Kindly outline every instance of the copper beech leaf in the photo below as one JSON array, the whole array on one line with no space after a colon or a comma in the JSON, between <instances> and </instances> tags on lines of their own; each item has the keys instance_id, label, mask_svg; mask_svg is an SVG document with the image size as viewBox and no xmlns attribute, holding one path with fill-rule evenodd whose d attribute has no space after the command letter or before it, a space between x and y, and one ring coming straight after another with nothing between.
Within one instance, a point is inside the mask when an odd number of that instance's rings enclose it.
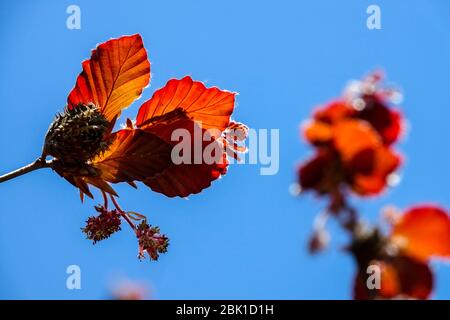
<instances>
[{"instance_id":1,"label":"copper beech leaf","mask_svg":"<svg viewBox=\"0 0 450 320\"><path fill-rule=\"evenodd\" d=\"M212 181L217 179L226 172L228 164L226 154L222 144L217 141L211 135L211 139L207 139L201 142L199 149L196 149L194 140L190 141L190 153L188 159L188 163L175 164L173 163L164 171L146 179L144 183L154 191L165 194L166 196L173 197L177 196L182 197L186 197L191 194L195 194L210 186ZM201 128L198 123L185 118L181 118L169 124L159 125L155 125L148 129L154 134L168 139L168 133L181 128L187 130L194 139L196 132L201 133L200 140L205 134L206 130ZM212 158L208 152L203 153L207 148L215 151ZM179 143L176 141L169 142L173 144Z\"/></svg>"},{"instance_id":2,"label":"copper beech leaf","mask_svg":"<svg viewBox=\"0 0 450 320\"><path fill-rule=\"evenodd\" d=\"M165 170L171 163L171 146L155 135L151 133L138 129L123 129L112 134L113 142L109 149L104 153L92 161L92 165L101 171L101 178L111 183L143 181L152 176Z\"/></svg>"},{"instance_id":3,"label":"copper beech leaf","mask_svg":"<svg viewBox=\"0 0 450 320\"><path fill-rule=\"evenodd\" d=\"M359 300L364 300L377 298L380 299L406 298L421 299L428 299L432 293L434 281L433 274L429 266L425 263L418 261L407 256L397 256L384 261L372 261L370 265L375 265L379 267L381 272L380 289L369 289L367 284L370 276L365 270L359 270L354 283L354 299Z\"/></svg>"},{"instance_id":4,"label":"copper beech leaf","mask_svg":"<svg viewBox=\"0 0 450 320\"><path fill-rule=\"evenodd\" d=\"M427 260L432 257L450 258L450 217L446 211L436 206L418 206L410 209L402 215L399 221L394 224L391 237L408 255L420 260Z\"/></svg>"},{"instance_id":5,"label":"copper beech leaf","mask_svg":"<svg viewBox=\"0 0 450 320\"><path fill-rule=\"evenodd\" d=\"M139 110L136 122L136 127L156 135L172 145L179 143L171 138L172 132L177 129L184 129L190 132L192 138L201 140L207 129L212 140L202 141L200 150L195 150L194 146L195 142L191 141L190 163L172 164L164 171L146 179L144 183L153 190L164 194L170 197L178 196L183 197L197 193L210 186L212 181L225 174L228 164L225 151L220 143L214 140L230 125L230 116L234 108L235 94L215 87L209 88L199 81L194 81L188 76L180 80L172 79L162 88L156 91L150 100L146 101ZM204 151L207 146L214 147L218 152L217 157L220 161L205 163L202 154L195 154ZM195 132L200 132L201 137L195 137ZM201 163L194 161L200 156Z\"/></svg>"},{"instance_id":6,"label":"copper beech leaf","mask_svg":"<svg viewBox=\"0 0 450 320\"><path fill-rule=\"evenodd\" d=\"M202 129L217 129L221 131L225 130L229 124L230 118L234 108L235 93L221 90L215 87L210 88L206 88L202 82L194 81L188 75L180 80L173 79L167 82L166 86L156 91L150 100L146 101L140 108L137 116L136 125L139 127L144 128L150 124L155 117L161 116L177 109L183 110L189 118L198 122L202 122Z\"/></svg>"},{"instance_id":7,"label":"copper beech leaf","mask_svg":"<svg viewBox=\"0 0 450 320\"><path fill-rule=\"evenodd\" d=\"M144 88L149 84L150 78L150 64L140 35L136 34L131 36L124 36L117 39L113 39L99 45L92 52L91 58L82 63L83 70L77 78L75 86L70 93L68 97L68 108L74 108L80 103L86 104L90 102L94 103L108 120L112 121L120 115L121 111L130 105L135 99L139 98Z\"/></svg>"}]
</instances>

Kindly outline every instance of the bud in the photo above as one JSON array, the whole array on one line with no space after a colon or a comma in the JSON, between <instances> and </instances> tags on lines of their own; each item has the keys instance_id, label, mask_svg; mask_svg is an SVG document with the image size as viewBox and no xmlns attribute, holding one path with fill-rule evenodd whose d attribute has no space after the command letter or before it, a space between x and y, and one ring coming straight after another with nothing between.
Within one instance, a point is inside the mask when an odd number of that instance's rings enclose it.
<instances>
[{"instance_id":1,"label":"bud","mask_svg":"<svg viewBox=\"0 0 450 320\"><path fill-rule=\"evenodd\" d=\"M247 138L248 134L248 130L249 130L247 126L241 123L233 121L231 121L229 125L225 130L225 134L229 136L235 141L243 141Z\"/></svg>"},{"instance_id":2,"label":"bud","mask_svg":"<svg viewBox=\"0 0 450 320\"><path fill-rule=\"evenodd\" d=\"M82 228L82 231L87 234L87 239L93 240L94 244L99 241L103 240L109 237L114 233L121 230L120 226L121 222L120 216L117 210L108 211L107 209L102 206L95 206L96 211L101 214L96 217L89 217L85 228Z\"/></svg>"},{"instance_id":3,"label":"bud","mask_svg":"<svg viewBox=\"0 0 450 320\"><path fill-rule=\"evenodd\" d=\"M248 149L243 145L239 145L238 142L242 143L247 138L248 134L248 130L249 130L247 126L241 123L231 121L229 126L225 130L222 135L222 141L225 149L228 156L237 160L240 160L238 153L245 153Z\"/></svg>"},{"instance_id":4,"label":"bud","mask_svg":"<svg viewBox=\"0 0 450 320\"><path fill-rule=\"evenodd\" d=\"M66 163L82 163L105 151L109 146L110 142L104 140L105 134L109 130L110 124L94 104L90 103L86 105L80 104L71 109L66 108L64 112L57 115L55 119L49 128L45 139L44 150L44 155L50 155Z\"/></svg>"},{"instance_id":5,"label":"bud","mask_svg":"<svg viewBox=\"0 0 450 320\"><path fill-rule=\"evenodd\" d=\"M139 259L145 258L145 251L149 255L150 259L154 260L158 260L159 254L167 252L167 249L169 242L168 238L164 235L160 233L159 227L153 227L147 224L148 223L144 220L137 226L136 233L138 238L139 244L139 253L138 255Z\"/></svg>"}]
</instances>

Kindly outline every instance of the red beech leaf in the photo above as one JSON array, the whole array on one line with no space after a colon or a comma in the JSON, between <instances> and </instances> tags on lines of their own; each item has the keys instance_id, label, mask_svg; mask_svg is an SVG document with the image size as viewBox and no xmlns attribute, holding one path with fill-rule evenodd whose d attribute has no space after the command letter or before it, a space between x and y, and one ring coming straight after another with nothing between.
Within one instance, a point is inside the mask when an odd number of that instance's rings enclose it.
<instances>
[{"instance_id":1,"label":"red beech leaf","mask_svg":"<svg viewBox=\"0 0 450 320\"><path fill-rule=\"evenodd\" d=\"M315 190L320 193L325 193L336 187L334 175L338 172L336 165L335 155L327 149L320 150L310 159L304 162L298 169L298 181L302 189L306 190L311 189Z\"/></svg>"},{"instance_id":2,"label":"red beech leaf","mask_svg":"<svg viewBox=\"0 0 450 320\"><path fill-rule=\"evenodd\" d=\"M319 108L315 111L313 116L315 120L327 123L332 124L338 121L353 117L356 113L356 110L351 107L348 103L342 100L335 100L322 107Z\"/></svg>"},{"instance_id":3,"label":"red beech leaf","mask_svg":"<svg viewBox=\"0 0 450 320\"><path fill-rule=\"evenodd\" d=\"M174 165L160 174L146 180L144 183L152 189L153 191L161 193L169 197L186 197L192 194L196 194L200 192L204 189L210 186L212 182L227 172L227 165L225 164L219 165L197 164L187 165L183 164L181 165Z\"/></svg>"},{"instance_id":4,"label":"red beech leaf","mask_svg":"<svg viewBox=\"0 0 450 320\"><path fill-rule=\"evenodd\" d=\"M367 122L359 120L346 120L344 121L340 121L333 126L333 132L334 146L340 153L344 162L349 162L360 152L367 149L374 149L381 145L381 141L379 136L377 133Z\"/></svg>"},{"instance_id":5,"label":"red beech leaf","mask_svg":"<svg viewBox=\"0 0 450 320\"><path fill-rule=\"evenodd\" d=\"M186 113L187 117L198 122L202 122L202 129L217 129L221 131L225 130L228 126L230 121L230 116L233 112L235 99L235 93L221 90L215 87L210 88L206 88L204 84L197 81L193 81L188 75L180 80L176 79L171 80L162 88L156 91L151 99L147 101L140 107L137 118L136 125L144 129L148 126L152 124L155 117L159 117L178 109L182 110Z\"/></svg>"},{"instance_id":6,"label":"red beech leaf","mask_svg":"<svg viewBox=\"0 0 450 320\"><path fill-rule=\"evenodd\" d=\"M408 209L393 226L391 238L396 243L410 256L414 257L421 260L427 260L432 257L450 258L450 217L446 211L436 206L419 206Z\"/></svg>"},{"instance_id":7,"label":"red beech leaf","mask_svg":"<svg viewBox=\"0 0 450 320\"><path fill-rule=\"evenodd\" d=\"M359 194L364 196L375 195L381 192L387 185L387 177L396 170L401 163L401 157L388 148L383 146L380 146L373 150L372 169L369 173L355 173L353 184L353 189Z\"/></svg>"},{"instance_id":8,"label":"red beech leaf","mask_svg":"<svg viewBox=\"0 0 450 320\"><path fill-rule=\"evenodd\" d=\"M154 124L145 131L151 132L174 146L182 141L180 137L180 141L172 141L170 138L172 132L176 129L184 129L192 139L185 144L189 147L191 151L188 158L189 163L176 164L172 163L167 169L144 181L144 183L154 191L164 194L169 197L186 197L191 194L195 194L210 186L212 181L226 173L228 163L223 145L212 136L208 139L202 140L207 130L203 129L195 122L186 118L182 113L178 117L166 122ZM217 159L214 151L213 158L207 159L203 153L209 155L206 148L214 149L218 152ZM198 147L195 146L198 142Z\"/></svg>"},{"instance_id":9,"label":"red beech leaf","mask_svg":"<svg viewBox=\"0 0 450 320\"><path fill-rule=\"evenodd\" d=\"M143 181L150 177L162 172L171 165L171 146L158 137L151 133L138 129L124 129L117 132L113 133L113 143L107 151L93 160L91 165L101 171L101 178L111 183L139 181Z\"/></svg>"},{"instance_id":10,"label":"red beech leaf","mask_svg":"<svg viewBox=\"0 0 450 320\"><path fill-rule=\"evenodd\" d=\"M230 116L234 108L235 94L215 88L206 88L203 83L193 80L188 76L180 80L172 79L165 86L154 93L153 97L142 105L137 116L136 126L159 137L174 147L178 142L172 140L172 134L178 129L186 129L192 138L191 145L190 163L173 164L163 172L147 179L144 183L155 191L170 197L178 196L183 197L197 193L210 186L212 181L226 173L227 165L226 152L219 141L215 141L230 124ZM202 154L208 146L217 150L217 157L221 161L205 162ZM202 137L207 130L212 140L203 141ZM196 138L200 143L200 149L196 150L195 145ZM196 137L195 132L200 133L200 137Z\"/></svg>"},{"instance_id":11,"label":"red beech leaf","mask_svg":"<svg viewBox=\"0 0 450 320\"><path fill-rule=\"evenodd\" d=\"M359 271L354 284L354 298L358 300L377 299L407 298L420 299L426 299L430 297L433 289L434 281L432 272L427 264L416 260L406 256L397 256L384 261L375 261L371 264L380 266L381 276L379 289L369 289L367 285L367 280L369 276L365 271Z\"/></svg>"},{"instance_id":12,"label":"red beech leaf","mask_svg":"<svg viewBox=\"0 0 450 320\"><path fill-rule=\"evenodd\" d=\"M131 36L124 36L117 39L113 39L99 45L92 52L91 58L82 63L83 70L78 77L75 86L70 93L68 97L68 108L74 108L80 103L86 104L90 102L94 103L108 120L112 121L118 117L123 109L127 107L135 100L140 97L143 89L149 84L150 76L150 64L140 35L136 34Z\"/></svg>"},{"instance_id":13,"label":"red beech leaf","mask_svg":"<svg viewBox=\"0 0 450 320\"><path fill-rule=\"evenodd\" d=\"M357 114L358 117L367 121L378 131L383 140L386 145L390 145L399 139L402 129L402 116L400 112L389 108L384 98L376 94L372 94L370 95L364 95L363 100L365 104L365 108Z\"/></svg>"},{"instance_id":14,"label":"red beech leaf","mask_svg":"<svg viewBox=\"0 0 450 320\"><path fill-rule=\"evenodd\" d=\"M306 140L313 144L327 143L331 141L333 137L332 125L326 123L321 121L313 121L307 124L304 128L304 136Z\"/></svg>"}]
</instances>

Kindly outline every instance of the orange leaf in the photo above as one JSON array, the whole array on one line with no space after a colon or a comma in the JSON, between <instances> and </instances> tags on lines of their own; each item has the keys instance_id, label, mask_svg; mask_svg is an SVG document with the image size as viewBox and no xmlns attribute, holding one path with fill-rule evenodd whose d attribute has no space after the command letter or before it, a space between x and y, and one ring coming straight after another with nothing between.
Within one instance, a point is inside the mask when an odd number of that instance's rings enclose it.
<instances>
[{"instance_id":1,"label":"orange leaf","mask_svg":"<svg viewBox=\"0 0 450 320\"><path fill-rule=\"evenodd\" d=\"M213 181L225 174L227 170L227 164L225 159L223 164L189 164L173 165L166 170L164 172L146 180L144 183L152 189L153 191L161 193L169 197L186 197L192 194L196 194L209 187Z\"/></svg>"},{"instance_id":2,"label":"orange leaf","mask_svg":"<svg viewBox=\"0 0 450 320\"><path fill-rule=\"evenodd\" d=\"M92 166L101 170L101 178L111 183L139 181L143 181L148 178L162 172L172 164L170 156L171 154L171 146L158 137L151 133L138 129L123 129L113 134L113 143L107 151L92 161Z\"/></svg>"},{"instance_id":3,"label":"orange leaf","mask_svg":"<svg viewBox=\"0 0 450 320\"><path fill-rule=\"evenodd\" d=\"M385 144L389 145L397 141L401 133L403 124L402 115L399 111L393 110L388 107L388 103L384 97L379 94L370 94L362 96L365 106L357 115L358 117L367 121L375 128L382 138Z\"/></svg>"},{"instance_id":4,"label":"orange leaf","mask_svg":"<svg viewBox=\"0 0 450 320\"><path fill-rule=\"evenodd\" d=\"M311 143L315 144L318 143L326 143L330 141L332 139L333 135L333 131L331 125L328 124L320 121L314 121L312 122L307 124L304 128L304 133L305 139Z\"/></svg>"},{"instance_id":5,"label":"orange leaf","mask_svg":"<svg viewBox=\"0 0 450 320\"><path fill-rule=\"evenodd\" d=\"M380 285L379 289L369 289L367 285L367 281L370 274L366 273L366 270L360 270L355 280L354 289L354 299L363 300L378 298L386 299L407 297L417 299L427 299L431 294L433 287L433 275L427 264L410 258L406 256L397 256L383 261L373 261L370 265L375 265L379 267L381 272Z\"/></svg>"},{"instance_id":6,"label":"orange leaf","mask_svg":"<svg viewBox=\"0 0 450 320\"><path fill-rule=\"evenodd\" d=\"M75 86L70 93L68 97L68 108L73 108L80 103L86 104L90 102L94 103L109 121L112 121L118 117L123 109L127 107L135 100L140 97L143 89L149 84L150 76L150 64L147 58L147 54L140 35L136 34L131 36L124 36L117 39L113 39L101 44L95 49L92 52L91 58L82 63L83 70L78 77Z\"/></svg>"},{"instance_id":7,"label":"orange leaf","mask_svg":"<svg viewBox=\"0 0 450 320\"><path fill-rule=\"evenodd\" d=\"M401 285L400 278L395 268L392 264L381 261L380 260L379 265L381 271L380 288L380 295L385 298L392 298L401 293Z\"/></svg>"},{"instance_id":8,"label":"orange leaf","mask_svg":"<svg viewBox=\"0 0 450 320\"><path fill-rule=\"evenodd\" d=\"M212 139L203 141L206 130L204 124L200 128L200 124L190 119L191 114L181 108L168 108L165 112L159 115L155 115L143 122L138 115L137 126L143 130L161 138L167 143L173 146L177 145L180 141L172 139L172 133L179 128L187 131L191 140L186 144L190 146L191 151L189 155L190 163L175 164L172 162L168 168L162 172L145 180L144 183L156 192L162 193L169 197L186 197L191 194L195 194L210 186L212 181L216 180L222 175L226 173L228 163L226 157L226 152L222 145L216 139L221 133L212 131L212 127L207 128ZM203 154L207 147L218 150L221 161L213 161L213 163L206 163ZM195 147L196 141L200 141L199 148ZM156 98L154 97L148 103ZM234 98L232 95L228 97Z\"/></svg>"},{"instance_id":9,"label":"orange leaf","mask_svg":"<svg viewBox=\"0 0 450 320\"><path fill-rule=\"evenodd\" d=\"M320 193L328 192L336 187L336 180L334 175L338 175L339 174L336 160L334 154L327 149L323 150L320 150L310 159L301 165L298 169L298 181L302 189L306 190L311 189L315 190Z\"/></svg>"},{"instance_id":10,"label":"orange leaf","mask_svg":"<svg viewBox=\"0 0 450 320\"><path fill-rule=\"evenodd\" d=\"M369 173L355 174L353 183L353 187L356 192L361 195L375 195L381 192L386 187L388 176L397 169L401 162L401 157L386 147L380 146L373 150L371 169ZM357 161L359 157L356 157L353 162Z\"/></svg>"},{"instance_id":11,"label":"orange leaf","mask_svg":"<svg viewBox=\"0 0 450 320\"><path fill-rule=\"evenodd\" d=\"M393 298L401 293L401 286L400 279L398 275L396 270L392 264L381 261L372 261L371 264L373 266L377 266L380 271L380 288L378 289L374 288L370 289L368 288L367 283L368 279L371 274L367 273L366 270L359 272L355 281L354 288L354 299L359 300L365 300L377 298L381 298L388 299Z\"/></svg>"},{"instance_id":12,"label":"orange leaf","mask_svg":"<svg viewBox=\"0 0 450 320\"><path fill-rule=\"evenodd\" d=\"M203 141L203 137L207 130L200 128L199 124L189 119L182 113L177 116L172 115L161 122L156 123L146 129L148 131L174 146L182 141L171 141L171 133L176 129L183 129L187 131L192 139L187 142L186 146L190 145L190 150L188 163L174 164L172 161L170 166L162 172L145 180L144 183L154 191L162 193L169 197L186 197L191 194L195 194L210 186L212 181L217 179L226 172L228 164L226 157L226 153L223 145L212 137ZM205 162L204 153L206 149L215 150L213 158ZM194 139L200 139L199 148L195 147L198 142ZM217 159L215 156L216 152L218 152ZM196 136L197 131L200 135Z\"/></svg>"},{"instance_id":13,"label":"orange leaf","mask_svg":"<svg viewBox=\"0 0 450 320\"><path fill-rule=\"evenodd\" d=\"M419 206L407 210L393 226L391 238L397 244L410 256L414 257L421 260L427 260L433 256L450 258L450 218L446 211L436 206Z\"/></svg>"},{"instance_id":14,"label":"orange leaf","mask_svg":"<svg viewBox=\"0 0 450 320\"><path fill-rule=\"evenodd\" d=\"M318 109L314 112L314 119L320 121L332 124L336 122L344 119L349 118L356 114L356 110L352 108L349 104L344 101L340 100L336 100L329 103L325 106Z\"/></svg>"},{"instance_id":15,"label":"orange leaf","mask_svg":"<svg viewBox=\"0 0 450 320\"><path fill-rule=\"evenodd\" d=\"M417 299L428 299L432 293L434 282L433 274L429 267L426 263L421 262L406 256L398 256L393 259L392 264L397 273L401 286L401 293L409 297Z\"/></svg>"},{"instance_id":16,"label":"orange leaf","mask_svg":"<svg viewBox=\"0 0 450 320\"><path fill-rule=\"evenodd\" d=\"M223 91L215 87L210 88L206 88L203 83L193 80L188 76L180 80L175 79L169 80L165 87L156 91L151 99L145 102L141 107L138 113L136 124L138 127L145 128L152 124L154 118L162 116L170 112L180 109L185 112L188 117L197 122L202 122L202 129L217 129L223 132L229 124L230 118L234 108L235 93Z\"/></svg>"},{"instance_id":17,"label":"orange leaf","mask_svg":"<svg viewBox=\"0 0 450 320\"><path fill-rule=\"evenodd\" d=\"M333 126L333 134L335 147L340 153L344 162L349 162L359 153L364 150L376 148L382 144L379 136L376 132L367 122L359 120L344 120L337 123Z\"/></svg>"}]
</instances>

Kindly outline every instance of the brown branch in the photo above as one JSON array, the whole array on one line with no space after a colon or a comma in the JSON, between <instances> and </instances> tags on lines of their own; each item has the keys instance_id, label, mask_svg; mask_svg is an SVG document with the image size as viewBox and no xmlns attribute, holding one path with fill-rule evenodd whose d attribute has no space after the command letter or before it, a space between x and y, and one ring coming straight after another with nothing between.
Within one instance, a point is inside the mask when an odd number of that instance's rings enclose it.
<instances>
[{"instance_id":1,"label":"brown branch","mask_svg":"<svg viewBox=\"0 0 450 320\"><path fill-rule=\"evenodd\" d=\"M47 161L41 158L38 159L32 163L22 167L16 170L0 176L0 183L13 179L20 176L36 170L44 168L48 168L52 166L52 161Z\"/></svg>"}]
</instances>

